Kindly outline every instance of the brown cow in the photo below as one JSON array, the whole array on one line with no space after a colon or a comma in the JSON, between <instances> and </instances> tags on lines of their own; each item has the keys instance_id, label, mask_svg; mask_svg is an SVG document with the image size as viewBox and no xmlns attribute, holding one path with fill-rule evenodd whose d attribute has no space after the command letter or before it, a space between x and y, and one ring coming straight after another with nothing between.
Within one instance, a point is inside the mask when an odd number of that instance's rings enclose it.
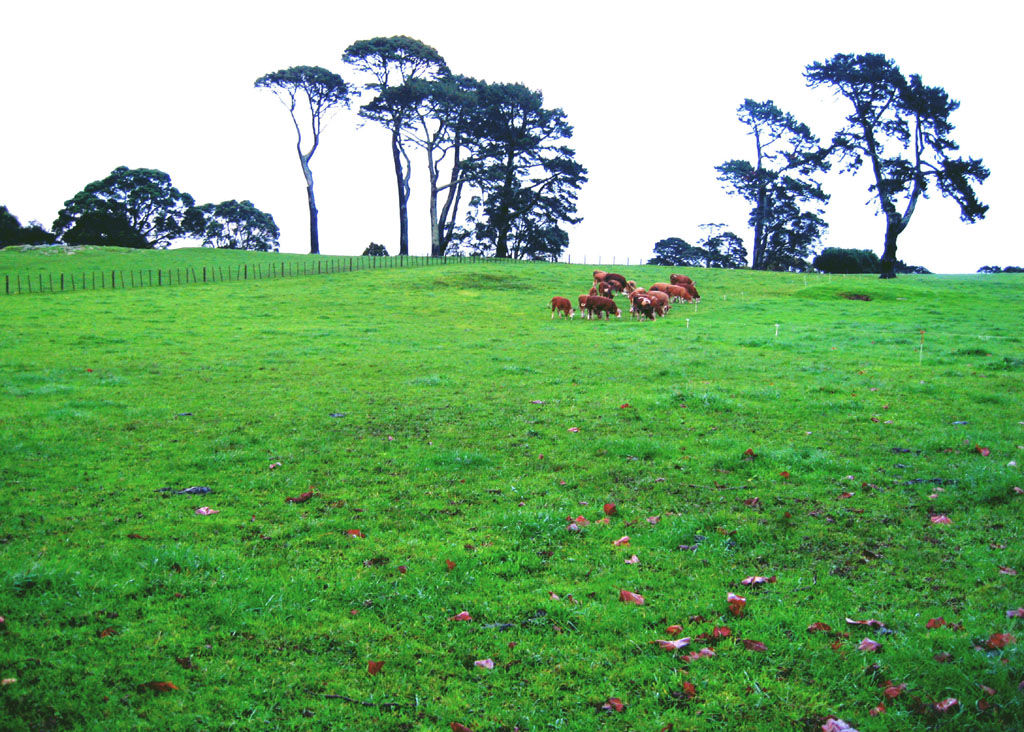
<instances>
[{"instance_id":1,"label":"brown cow","mask_svg":"<svg viewBox=\"0 0 1024 732\"><path fill-rule=\"evenodd\" d=\"M667 292L667 288L671 285L668 284L670 283L658 282L651 285L648 289L650 291L656 291Z\"/></svg>"},{"instance_id":2,"label":"brown cow","mask_svg":"<svg viewBox=\"0 0 1024 732\"><path fill-rule=\"evenodd\" d=\"M557 296L552 298L550 305L551 307L551 317L554 318L557 310L559 317L563 317L567 316L571 319L573 318L575 312L571 305L571 302L566 298Z\"/></svg>"},{"instance_id":3,"label":"brown cow","mask_svg":"<svg viewBox=\"0 0 1024 732\"><path fill-rule=\"evenodd\" d=\"M613 287L604 281L596 282L596 286L592 286L589 295L597 295L614 299L615 291Z\"/></svg>"},{"instance_id":4,"label":"brown cow","mask_svg":"<svg viewBox=\"0 0 1024 732\"><path fill-rule=\"evenodd\" d=\"M691 297L695 302L699 302L701 298L694 284L685 284L679 285L688 290Z\"/></svg>"},{"instance_id":5,"label":"brown cow","mask_svg":"<svg viewBox=\"0 0 1024 732\"><path fill-rule=\"evenodd\" d=\"M654 303L647 294L639 294L632 300L633 304L631 311L633 316L642 320L646 317L653 321L655 317Z\"/></svg>"},{"instance_id":6,"label":"brown cow","mask_svg":"<svg viewBox=\"0 0 1024 732\"><path fill-rule=\"evenodd\" d=\"M685 301L689 302L694 299L689 290L685 286L669 285L665 291L670 297L675 302Z\"/></svg>"},{"instance_id":7,"label":"brown cow","mask_svg":"<svg viewBox=\"0 0 1024 732\"><path fill-rule=\"evenodd\" d=\"M693 284L693 280L689 277L685 275L677 274L670 274L670 283L676 285Z\"/></svg>"},{"instance_id":8,"label":"brown cow","mask_svg":"<svg viewBox=\"0 0 1024 732\"><path fill-rule=\"evenodd\" d=\"M664 292L652 290L646 293L646 296L653 301L655 311L658 315L663 317L671 307L669 300L669 296Z\"/></svg>"},{"instance_id":9,"label":"brown cow","mask_svg":"<svg viewBox=\"0 0 1024 732\"><path fill-rule=\"evenodd\" d=\"M593 319L593 315L596 311L599 321L603 313L606 321L609 317L613 313L617 318L621 318L621 310L617 307L612 299L598 296L588 296L586 303L586 307L588 314L588 319Z\"/></svg>"},{"instance_id":10,"label":"brown cow","mask_svg":"<svg viewBox=\"0 0 1024 732\"><path fill-rule=\"evenodd\" d=\"M579 294L578 299L579 309L581 313L581 318L585 317L584 312L586 308L586 304L588 299L591 295L583 294Z\"/></svg>"},{"instance_id":11,"label":"brown cow","mask_svg":"<svg viewBox=\"0 0 1024 732\"><path fill-rule=\"evenodd\" d=\"M626 280L622 275L611 273L605 273L603 281L619 292L625 291L626 287Z\"/></svg>"},{"instance_id":12,"label":"brown cow","mask_svg":"<svg viewBox=\"0 0 1024 732\"><path fill-rule=\"evenodd\" d=\"M593 271L593 279L595 284L604 281L607 274L606 272L598 270Z\"/></svg>"}]
</instances>

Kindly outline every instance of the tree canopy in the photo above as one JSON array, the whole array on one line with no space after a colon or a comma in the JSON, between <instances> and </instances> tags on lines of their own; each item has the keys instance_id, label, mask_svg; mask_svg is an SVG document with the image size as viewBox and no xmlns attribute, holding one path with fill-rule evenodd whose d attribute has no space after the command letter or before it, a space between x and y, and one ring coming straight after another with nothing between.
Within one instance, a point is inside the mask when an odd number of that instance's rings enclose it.
<instances>
[{"instance_id":1,"label":"tree canopy","mask_svg":"<svg viewBox=\"0 0 1024 732\"><path fill-rule=\"evenodd\" d=\"M827 227L821 215L828 198L816 176L828 170L827 153L807 126L781 110L770 100L761 103L747 98L737 111L741 123L747 126L755 148L754 162L735 159L717 166L719 178L728 188L730 194L741 196L752 205L749 221L754 230L752 268L757 269L791 269L806 258Z\"/></svg>"},{"instance_id":2,"label":"tree canopy","mask_svg":"<svg viewBox=\"0 0 1024 732\"><path fill-rule=\"evenodd\" d=\"M228 200L217 204L206 204L194 208L187 216L186 226L194 236L202 241L203 247L208 247L262 251L277 251L279 247L279 230L272 216L259 210L249 201Z\"/></svg>"},{"instance_id":3,"label":"tree canopy","mask_svg":"<svg viewBox=\"0 0 1024 732\"><path fill-rule=\"evenodd\" d=\"M255 87L270 89L288 109L297 134L297 152L306 184L310 226L310 253L319 254L318 211L315 201L313 177L310 162L319 145L323 127L335 109L349 106L351 90L341 76L321 67L309 66L295 66L263 76L256 80ZM309 129L310 137L307 148L303 149L303 128Z\"/></svg>"},{"instance_id":4,"label":"tree canopy","mask_svg":"<svg viewBox=\"0 0 1024 732\"><path fill-rule=\"evenodd\" d=\"M940 87L926 86L919 75L904 76L894 61L881 54L836 54L830 61L810 63L805 72L805 79L811 88L825 87L846 98L854 108L845 125L833 138L832 149L845 163L845 171L856 171L867 161L874 181L869 189L886 221L883 255L880 260L881 278L895 277L897 240L909 223L920 198L925 197L931 185L959 204L962 220L969 223L982 219L989 208L978 200L973 187L988 178L989 172L980 159L959 157L954 154L960 149L950 136L954 128L948 118L960 106Z\"/></svg>"},{"instance_id":5,"label":"tree canopy","mask_svg":"<svg viewBox=\"0 0 1024 732\"><path fill-rule=\"evenodd\" d=\"M194 199L173 186L169 175L161 171L152 169L130 169L121 165L105 178L89 184L71 199L65 202L52 227L55 236L68 243L104 244L144 248L165 248L185 233L181 223L187 211L194 206Z\"/></svg>"},{"instance_id":6,"label":"tree canopy","mask_svg":"<svg viewBox=\"0 0 1024 732\"><path fill-rule=\"evenodd\" d=\"M531 90L521 84L482 84L471 126L474 149L469 169L473 184L482 191L475 233L476 238L498 257L507 257L535 249L538 233L543 232L549 249L552 242L563 239L553 232L562 223L577 223L577 198L579 190L587 180L587 171L575 158L575 151L563 143L574 134L562 110L544 108L542 92Z\"/></svg>"},{"instance_id":7,"label":"tree canopy","mask_svg":"<svg viewBox=\"0 0 1024 732\"><path fill-rule=\"evenodd\" d=\"M375 37L355 42L346 49L342 57L344 61L371 78L364 88L376 95L360 108L360 117L379 123L391 133L392 158L396 177L399 214L399 255L407 255L409 251L408 201L411 194L411 163L406 146L409 132L417 120L416 110L423 101L423 92L412 83L419 81L434 81L450 74L447 65L436 49L408 36Z\"/></svg>"}]
</instances>

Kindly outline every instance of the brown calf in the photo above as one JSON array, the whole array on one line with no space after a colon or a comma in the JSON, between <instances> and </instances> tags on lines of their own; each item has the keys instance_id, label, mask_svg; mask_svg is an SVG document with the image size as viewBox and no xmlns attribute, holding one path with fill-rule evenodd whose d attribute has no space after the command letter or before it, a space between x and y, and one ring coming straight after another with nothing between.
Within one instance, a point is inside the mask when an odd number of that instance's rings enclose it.
<instances>
[{"instance_id":1,"label":"brown calf","mask_svg":"<svg viewBox=\"0 0 1024 732\"><path fill-rule=\"evenodd\" d=\"M554 318L557 311L559 313L559 317L564 317L566 316L571 319L573 318L575 312L571 305L571 302L566 298L557 296L552 298L550 305L551 307L551 317Z\"/></svg>"}]
</instances>

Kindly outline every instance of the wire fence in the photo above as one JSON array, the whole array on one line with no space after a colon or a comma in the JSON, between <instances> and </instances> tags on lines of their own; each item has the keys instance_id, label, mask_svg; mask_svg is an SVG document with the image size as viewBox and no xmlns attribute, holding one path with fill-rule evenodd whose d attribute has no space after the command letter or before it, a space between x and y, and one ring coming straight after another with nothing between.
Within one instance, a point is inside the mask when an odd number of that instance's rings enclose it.
<instances>
[{"instance_id":1,"label":"wire fence","mask_svg":"<svg viewBox=\"0 0 1024 732\"><path fill-rule=\"evenodd\" d=\"M234 265L191 265L183 267L149 269L96 269L71 273L53 272L3 274L2 294L14 295L173 286L206 283L264 280L334 274L363 270L442 266L450 263L483 262L489 258L474 256L451 256L437 257L400 255L384 257L343 257L318 259L314 261L287 261L263 263L246 263Z\"/></svg>"}]
</instances>

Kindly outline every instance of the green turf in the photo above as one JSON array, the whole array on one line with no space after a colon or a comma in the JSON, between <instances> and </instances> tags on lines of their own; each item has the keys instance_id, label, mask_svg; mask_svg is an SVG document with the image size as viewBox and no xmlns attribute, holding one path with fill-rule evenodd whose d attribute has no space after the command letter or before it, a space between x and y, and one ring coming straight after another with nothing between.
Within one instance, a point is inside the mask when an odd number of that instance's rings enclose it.
<instances>
[{"instance_id":1,"label":"green turf","mask_svg":"<svg viewBox=\"0 0 1024 732\"><path fill-rule=\"evenodd\" d=\"M659 322L551 320L547 302L587 290L592 266L486 262L287 279L0 297L0 678L0 730L236 729L449 730L455 721L477 732L544 730L817 730L832 715L861 730L1012 729L1024 718L1020 645L992 634L1024 635L1023 621L1006 613L1024 606L1021 473L1024 282L1012 275L872 278L689 269L704 299L697 306L678 304ZM132 266L229 266L255 254L94 251L74 271ZM38 251L0 253L0 272L39 272L58 255ZM618 267L641 285L668 278L661 267ZM692 645L672 653L656 646L678 624ZM728 592L747 598L742 615L729 613ZM621 589L643 595L643 607L620 601ZM752 588L739 583L753 574L778 579ZM884 697L885 682L908 685L897 698ZM846 619L883 621L884 629L847 625ZM879 653L857 650L865 637L882 643ZM173 494L192 485L211 488L206 495ZM949 697L959 703L944 713L932 705ZM579 515L591 522L577 532L566 527ZM178 688L162 692L143 685L166 681ZM604 525L603 503L618 506ZM706 646L716 655L686 658ZM285 503L310 490L307 503ZM832 632L807 632L818 621Z\"/></svg>"}]
</instances>

